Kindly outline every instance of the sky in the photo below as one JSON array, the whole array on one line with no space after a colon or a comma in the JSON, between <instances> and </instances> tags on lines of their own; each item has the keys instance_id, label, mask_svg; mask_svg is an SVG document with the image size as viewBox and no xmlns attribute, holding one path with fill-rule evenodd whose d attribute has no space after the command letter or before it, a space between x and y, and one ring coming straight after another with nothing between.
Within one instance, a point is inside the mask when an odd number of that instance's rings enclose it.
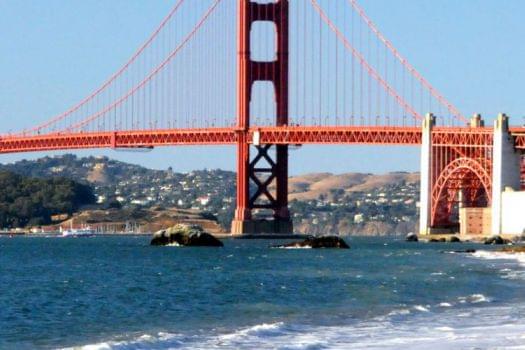
<instances>
[{"instance_id":1,"label":"sky","mask_svg":"<svg viewBox=\"0 0 525 350\"><path fill-rule=\"evenodd\" d=\"M83 98L122 65L158 24L174 5L175 0L45 0L0 0L0 133L15 131L42 122ZM466 115L481 113L489 124L499 111L507 113L514 124L525 124L525 102L523 84L525 77L525 48L522 44L525 33L525 0L497 0L361 0L360 4L381 30L414 67ZM393 171L417 171L419 166L419 150L414 147L330 146L306 146L290 152L290 171L291 175L313 172L358 172L383 173ZM235 169L235 148L227 146L219 147L174 147L158 149L148 153L131 153L108 150L93 150L78 152L79 155L103 155L153 168L164 169L170 166L176 171L210 168ZM32 158L59 153L51 152L46 154L0 155L0 162L10 162L24 158Z\"/></svg>"}]
</instances>

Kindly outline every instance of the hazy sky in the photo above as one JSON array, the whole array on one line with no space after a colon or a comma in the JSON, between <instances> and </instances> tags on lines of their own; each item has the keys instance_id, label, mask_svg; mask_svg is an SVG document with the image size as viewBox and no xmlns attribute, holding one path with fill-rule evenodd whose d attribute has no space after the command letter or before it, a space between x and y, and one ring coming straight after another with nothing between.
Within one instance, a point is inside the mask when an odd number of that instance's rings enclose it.
<instances>
[{"instance_id":1,"label":"hazy sky","mask_svg":"<svg viewBox=\"0 0 525 350\"><path fill-rule=\"evenodd\" d=\"M0 6L0 133L13 131L44 121L81 99L117 69L149 35L173 5L175 1L145 0L45 0L1 0ZM500 110L508 113L515 124L524 124L525 106L523 83L525 76L525 48L522 44L525 33L525 0L361 0L361 4L383 32L423 75L466 115L480 111L489 122ZM416 148L396 147L312 146L291 152L291 173L359 171L363 172L412 171L418 169L419 156ZM110 151L87 151L78 154L105 154L111 157L156 168L166 168L170 166L179 171L206 168L235 169L234 147L179 147L161 149L148 153L125 153ZM37 157L43 154L26 154L14 156L0 156L0 163L27 157Z\"/></svg>"}]
</instances>

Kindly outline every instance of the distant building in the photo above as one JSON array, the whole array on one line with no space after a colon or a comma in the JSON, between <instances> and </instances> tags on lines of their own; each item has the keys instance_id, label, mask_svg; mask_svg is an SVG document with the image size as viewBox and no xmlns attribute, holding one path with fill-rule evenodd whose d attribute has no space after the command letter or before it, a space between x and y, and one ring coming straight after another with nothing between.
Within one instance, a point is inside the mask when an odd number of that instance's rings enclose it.
<instances>
[{"instance_id":1,"label":"distant building","mask_svg":"<svg viewBox=\"0 0 525 350\"><path fill-rule=\"evenodd\" d=\"M210 199L209 196L201 196L203 197L199 197L195 200L203 206L205 206L209 203Z\"/></svg>"},{"instance_id":2,"label":"distant building","mask_svg":"<svg viewBox=\"0 0 525 350\"><path fill-rule=\"evenodd\" d=\"M51 216L51 220L54 222L59 222L67 220L69 218L69 214L56 214L58 215L53 215Z\"/></svg>"}]
</instances>

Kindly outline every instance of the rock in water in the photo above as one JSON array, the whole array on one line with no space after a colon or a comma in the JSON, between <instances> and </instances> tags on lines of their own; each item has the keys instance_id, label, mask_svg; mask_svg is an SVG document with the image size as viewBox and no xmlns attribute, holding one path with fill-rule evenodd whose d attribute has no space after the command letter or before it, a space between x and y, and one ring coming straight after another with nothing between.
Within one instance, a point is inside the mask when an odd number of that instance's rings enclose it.
<instances>
[{"instance_id":1,"label":"rock in water","mask_svg":"<svg viewBox=\"0 0 525 350\"><path fill-rule=\"evenodd\" d=\"M151 245L159 246L160 245L169 245L192 246L205 246L222 247L223 243L212 235L205 232L199 225L191 225L179 224L170 228L156 232L151 241Z\"/></svg>"},{"instance_id":2,"label":"rock in water","mask_svg":"<svg viewBox=\"0 0 525 350\"><path fill-rule=\"evenodd\" d=\"M300 242L294 242L282 245L276 246L274 248L312 248L316 249L321 248L328 248L349 249L350 247L343 239L337 236L327 236L315 237L311 236Z\"/></svg>"},{"instance_id":3,"label":"rock in water","mask_svg":"<svg viewBox=\"0 0 525 350\"><path fill-rule=\"evenodd\" d=\"M418 242L418 236L414 233L410 233L406 235L405 240L408 242Z\"/></svg>"},{"instance_id":4,"label":"rock in water","mask_svg":"<svg viewBox=\"0 0 525 350\"><path fill-rule=\"evenodd\" d=\"M468 254L476 253L476 250L474 249L468 249L464 250L454 251L456 253L470 253Z\"/></svg>"},{"instance_id":5,"label":"rock in water","mask_svg":"<svg viewBox=\"0 0 525 350\"><path fill-rule=\"evenodd\" d=\"M459 243L462 241L456 236L452 236L449 238L449 242L454 243Z\"/></svg>"},{"instance_id":6,"label":"rock in water","mask_svg":"<svg viewBox=\"0 0 525 350\"><path fill-rule=\"evenodd\" d=\"M510 241L502 238L501 236L497 235L493 236L492 236L485 239L484 244L489 245L499 245L506 244L510 243Z\"/></svg>"}]
</instances>

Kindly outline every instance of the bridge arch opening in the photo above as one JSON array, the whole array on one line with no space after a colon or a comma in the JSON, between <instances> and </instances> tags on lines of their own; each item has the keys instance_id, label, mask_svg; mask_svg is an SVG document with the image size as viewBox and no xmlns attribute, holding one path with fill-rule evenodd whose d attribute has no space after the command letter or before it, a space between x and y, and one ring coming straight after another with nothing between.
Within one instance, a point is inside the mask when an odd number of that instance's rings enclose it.
<instances>
[{"instance_id":1,"label":"bridge arch opening","mask_svg":"<svg viewBox=\"0 0 525 350\"><path fill-rule=\"evenodd\" d=\"M432 188L431 226L435 228L451 228L458 227L459 223L459 207L486 207L490 205L492 199L491 196L492 183L490 169L490 162L485 159L475 159L466 157L462 157L454 160L447 164L439 174Z\"/></svg>"}]
</instances>

